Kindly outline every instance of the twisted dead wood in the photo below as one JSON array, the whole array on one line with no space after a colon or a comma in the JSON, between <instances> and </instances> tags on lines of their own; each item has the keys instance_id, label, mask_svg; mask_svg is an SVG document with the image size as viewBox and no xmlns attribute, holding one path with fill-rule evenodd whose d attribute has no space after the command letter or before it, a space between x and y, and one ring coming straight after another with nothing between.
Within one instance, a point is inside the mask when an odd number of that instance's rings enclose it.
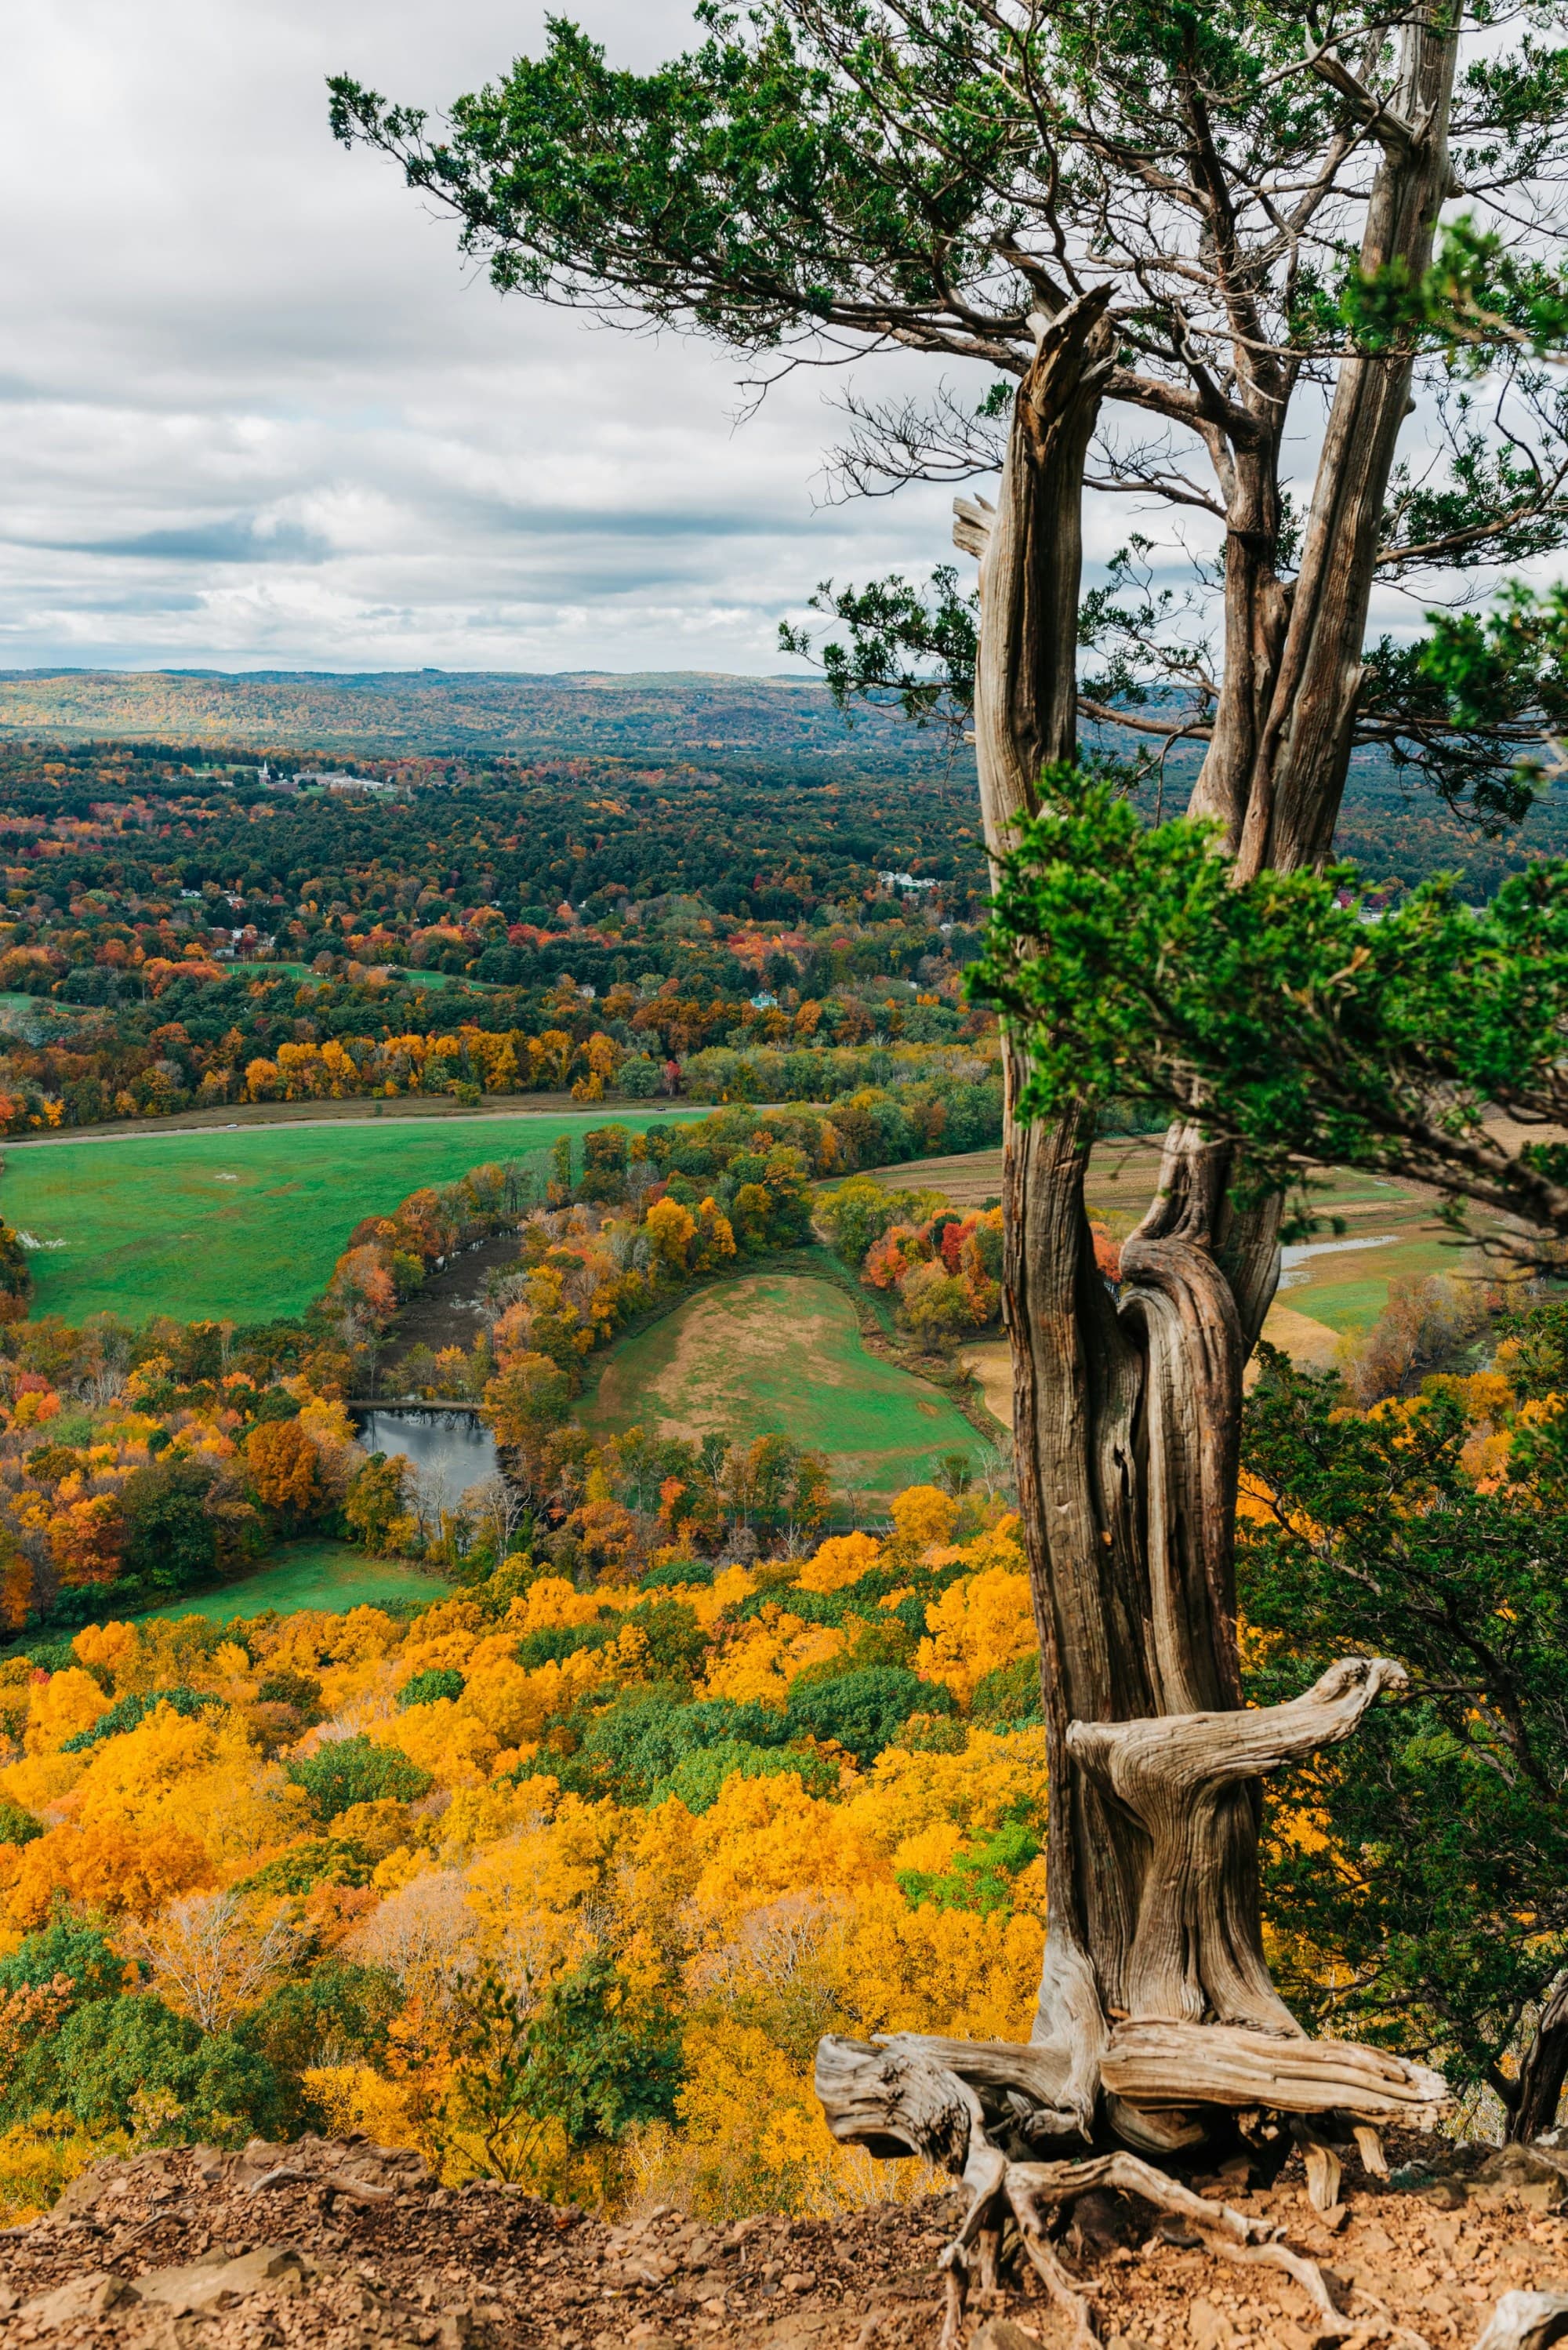
<instances>
[{"instance_id":1,"label":"twisted dead wood","mask_svg":"<svg viewBox=\"0 0 1568 2350\"><path fill-rule=\"evenodd\" d=\"M1094 2189L1118 2190L1182 2220L1220 2258L1286 2274L1306 2292L1316 2308L1320 2337L1353 2332L1355 2322L1339 2310L1318 2265L1283 2241L1279 2228L1199 2196L1135 2155L1117 2150L1075 2161L1012 2160L988 2135L981 2099L972 2087L911 2037L900 2035L881 2044L825 2037L817 2057L816 2089L836 2137L883 2157L916 2154L961 2182L970 2197L961 2222L939 2259L946 2293L940 2350L952 2350L960 2336L971 2275L977 2266L983 2283L994 2283L1002 2225L1011 2217L1023 2251L1053 2302L1068 2317L1080 2350L1098 2350L1093 2284L1073 2276L1049 2241L1051 2222L1063 2209Z\"/></svg>"}]
</instances>

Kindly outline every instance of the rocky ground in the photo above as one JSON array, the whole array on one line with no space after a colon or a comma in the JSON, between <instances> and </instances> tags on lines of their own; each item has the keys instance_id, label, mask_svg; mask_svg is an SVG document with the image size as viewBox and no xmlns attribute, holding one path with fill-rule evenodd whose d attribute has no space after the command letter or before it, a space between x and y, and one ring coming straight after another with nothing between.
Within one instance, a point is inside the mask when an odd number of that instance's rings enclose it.
<instances>
[{"instance_id":1,"label":"rocky ground","mask_svg":"<svg viewBox=\"0 0 1568 2350\"><path fill-rule=\"evenodd\" d=\"M941 2299L932 2265L957 2207L947 2198L817 2220L763 2216L709 2225L660 2207L617 2227L491 2183L441 2189L413 2157L353 2139L220 2153L199 2147L108 2161L78 2180L47 2218L0 2237L0 2350L40 2344L51 2350L935 2350ZM1405 2140L1392 2183L1347 2172L1340 2203L1323 2218L1310 2210L1295 2163L1265 2197L1231 2179L1199 2189L1273 2219L1327 2271L1353 2345L1387 2341L1394 2350L1470 2350L1505 2293L1568 2287L1568 2157L1459 2155L1440 2142ZM1099 2327L1113 2350L1231 2350L1248 2343L1303 2350L1320 2338L1305 2296L1287 2277L1227 2266L1169 2220L1158 2225L1124 2198L1084 2198L1064 2248L1074 2268L1100 2281ZM1066 2350L1067 2323L1028 2285L972 2299L969 2350Z\"/></svg>"}]
</instances>

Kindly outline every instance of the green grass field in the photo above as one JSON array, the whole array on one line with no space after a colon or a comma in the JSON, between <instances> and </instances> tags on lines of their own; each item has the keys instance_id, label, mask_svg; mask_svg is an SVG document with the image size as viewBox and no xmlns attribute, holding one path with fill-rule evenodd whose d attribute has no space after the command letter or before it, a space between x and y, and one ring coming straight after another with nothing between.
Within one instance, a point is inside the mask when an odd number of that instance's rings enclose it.
<instances>
[{"instance_id":1,"label":"green grass field","mask_svg":"<svg viewBox=\"0 0 1568 2350\"><path fill-rule=\"evenodd\" d=\"M305 1541L283 1546L253 1574L221 1589L148 1611L138 1621L198 1616L212 1623L225 1623L275 1610L282 1616L308 1609L340 1614L358 1606L375 1606L412 1598L427 1603L446 1596L452 1585L394 1561L369 1558L363 1552L332 1541Z\"/></svg>"},{"instance_id":2,"label":"green grass field","mask_svg":"<svg viewBox=\"0 0 1568 2350\"><path fill-rule=\"evenodd\" d=\"M831 1284L805 1275L769 1274L738 1277L701 1291L680 1308L610 1349L594 1393L585 1398L577 1415L591 1434L605 1436L635 1424L694 1440L714 1431L743 1442L777 1432L828 1454L836 1486L877 1497L933 1477L944 1454L960 1451L973 1459L982 1440L942 1392L866 1350L850 1301Z\"/></svg>"},{"instance_id":3,"label":"green grass field","mask_svg":"<svg viewBox=\"0 0 1568 2350\"><path fill-rule=\"evenodd\" d=\"M388 1212L418 1186L452 1180L481 1162L515 1159L542 1161L560 1134L580 1134L591 1119L522 1114L515 1117L218 1129L16 1148L5 1150L0 1216L43 1244L30 1253L35 1315L57 1314L77 1322L94 1311L113 1311L136 1323L158 1312L183 1319L230 1317L244 1325L299 1312L321 1291L354 1226L367 1214ZM640 1128L653 1121L649 1114L615 1110L615 1121Z\"/></svg>"}]
</instances>

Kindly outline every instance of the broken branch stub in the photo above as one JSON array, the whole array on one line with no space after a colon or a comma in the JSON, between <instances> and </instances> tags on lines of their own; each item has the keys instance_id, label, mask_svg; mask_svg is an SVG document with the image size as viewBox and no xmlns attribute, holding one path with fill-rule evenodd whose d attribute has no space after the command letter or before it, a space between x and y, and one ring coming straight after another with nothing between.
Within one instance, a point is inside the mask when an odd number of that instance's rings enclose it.
<instances>
[{"instance_id":1,"label":"broken branch stub","mask_svg":"<svg viewBox=\"0 0 1568 2350\"><path fill-rule=\"evenodd\" d=\"M1118 2002L1134 2021L1201 2025L1208 2018L1267 2035L1298 2036L1301 2029L1272 1988L1248 1913L1256 1905L1256 1812L1242 1819L1234 1793L1264 1772L1298 1761L1350 1735L1381 1690L1404 1684L1404 1668L1385 1658L1338 1660L1303 1697L1275 1707L1186 1712L1129 1721L1075 1721L1066 1729L1067 1753L1143 1832L1147 1843Z\"/></svg>"},{"instance_id":2,"label":"broken branch stub","mask_svg":"<svg viewBox=\"0 0 1568 2350\"><path fill-rule=\"evenodd\" d=\"M1438 2073L1381 2050L1343 2042L1266 2035L1214 2024L1197 2026L1142 2019L1116 2026L1101 2063L1101 2076L1106 2091L1131 2103L1259 2107L1303 2116L1345 2111L1363 2119L1425 2124L1448 2100L1447 2084Z\"/></svg>"}]
</instances>

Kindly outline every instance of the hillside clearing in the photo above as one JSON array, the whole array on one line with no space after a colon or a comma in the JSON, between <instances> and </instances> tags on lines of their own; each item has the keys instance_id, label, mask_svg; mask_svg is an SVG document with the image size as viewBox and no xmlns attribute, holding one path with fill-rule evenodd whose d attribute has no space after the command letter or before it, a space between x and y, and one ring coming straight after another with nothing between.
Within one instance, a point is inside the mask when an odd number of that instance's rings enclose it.
<instances>
[{"instance_id":1,"label":"hillside clearing","mask_svg":"<svg viewBox=\"0 0 1568 2350\"><path fill-rule=\"evenodd\" d=\"M576 1417L599 1439L638 1424L663 1435L697 1440L712 1432L742 1442L774 1432L828 1454L836 1486L877 1498L935 1477L944 1454L961 1452L972 1461L983 1440L943 1392L867 1350L850 1301L830 1283L805 1275L770 1274L738 1277L703 1290L672 1313L609 1350L595 1392L585 1398Z\"/></svg>"},{"instance_id":2,"label":"hillside clearing","mask_svg":"<svg viewBox=\"0 0 1568 2350\"><path fill-rule=\"evenodd\" d=\"M424 1606L448 1595L451 1584L396 1560L368 1557L364 1552L334 1541L306 1540L282 1546L252 1574L208 1593L181 1598L131 1619L139 1622L196 1616L214 1624L248 1619L271 1610L282 1616L306 1610L341 1614L358 1607L383 1607L411 1599Z\"/></svg>"}]
</instances>

